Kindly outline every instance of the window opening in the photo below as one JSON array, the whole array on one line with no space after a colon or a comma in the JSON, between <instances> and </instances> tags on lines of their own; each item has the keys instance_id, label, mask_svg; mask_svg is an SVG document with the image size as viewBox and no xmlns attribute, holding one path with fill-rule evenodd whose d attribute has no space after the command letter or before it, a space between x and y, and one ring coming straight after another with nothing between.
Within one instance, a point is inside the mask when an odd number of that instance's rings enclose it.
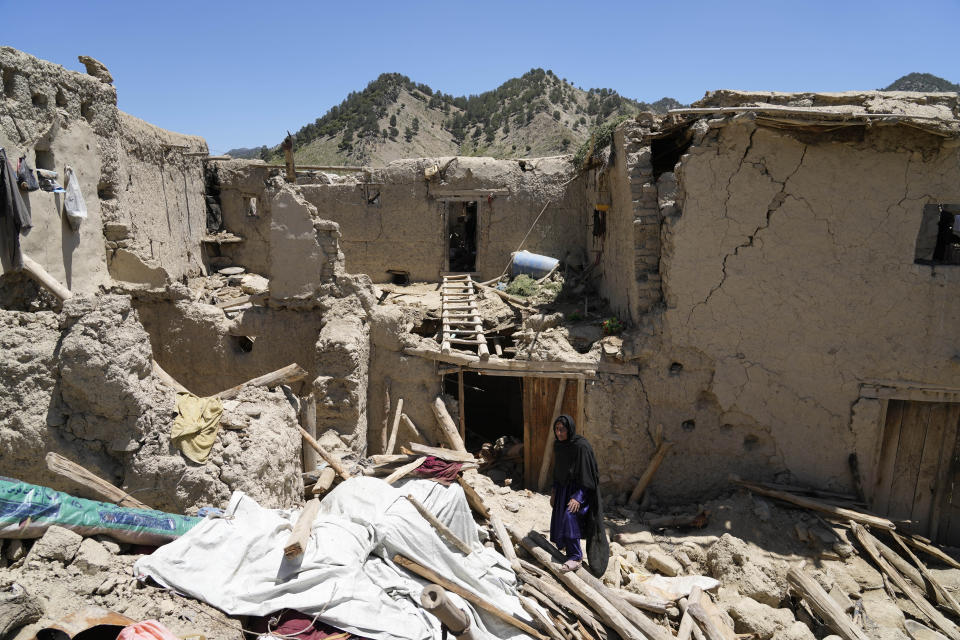
<instances>
[{"instance_id":1,"label":"window opening","mask_svg":"<svg viewBox=\"0 0 960 640\"><path fill-rule=\"evenodd\" d=\"M915 252L915 263L933 265L960 265L960 204L928 204L924 206Z\"/></svg>"},{"instance_id":2,"label":"window opening","mask_svg":"<svg viewBox=\"0 0 960 640\"><path fill-rule=\"evenodd\" d=\"M465 202L450 202L447 206L447 231L449 258L449 272L474 272L476 268L477 244L477 225L478 201L467 201Z\"/></svg>"}]
</instances>

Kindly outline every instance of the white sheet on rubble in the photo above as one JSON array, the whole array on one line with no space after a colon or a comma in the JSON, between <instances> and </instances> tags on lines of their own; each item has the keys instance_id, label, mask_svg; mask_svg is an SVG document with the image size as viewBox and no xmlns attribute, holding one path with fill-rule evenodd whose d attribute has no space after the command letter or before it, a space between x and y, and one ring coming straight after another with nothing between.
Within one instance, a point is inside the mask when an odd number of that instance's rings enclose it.
<instances>
[{"instance_id":1,"label":"white sheet on rubble","mask_svg":"<svg viewBox=\"0 0 960 640\"><path fill-rule=\"evenodd\" d=\"M376 640L422 640L442 637L438 621L418 605L424 582L391 562L394 555L399 553L429 568L519 618L530 621L514 591L515 577L505 559L493 550L482 546L461 486L454 484L447 487L428 480L410 480L396 488L376 478L356 477L339 485L324 498L303 557L286 559L282 549L300 510L266 510L241 492L234 493L223 517L208 517L183 536L142 558L134 565L138 576L148 576L160 583L208 603L232 615L265 615L288 607L313 616L340 629ZM475 550L467 558L443 541L403 496L413 494ZM508 639L529 638L525 634L483 611L478 618L476 609L452 593L455 604L471 613L476 628L489 636Z\"/></svg>"}]
</instances>

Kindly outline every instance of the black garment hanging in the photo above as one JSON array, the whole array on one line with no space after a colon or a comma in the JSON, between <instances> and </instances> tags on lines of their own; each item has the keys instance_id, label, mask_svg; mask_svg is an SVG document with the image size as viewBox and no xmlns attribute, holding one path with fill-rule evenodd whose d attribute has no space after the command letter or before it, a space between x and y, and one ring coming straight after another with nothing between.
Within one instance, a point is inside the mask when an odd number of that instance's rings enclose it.
<instances>
[{"instance_id":1,"label":"black garment hanging","mask_svg":"<svg viewBox=\"0 0 960 640\"><path fill-rule=\"evenodd\" d=\"M0 146L0 262L5 270L20 270L23 266L22 256L20 248L20 235L26 235L32 226L32 221L30 213L21 197L16 177L16 173L9 162L5 149Z\"/></svg>"}]
</instances>

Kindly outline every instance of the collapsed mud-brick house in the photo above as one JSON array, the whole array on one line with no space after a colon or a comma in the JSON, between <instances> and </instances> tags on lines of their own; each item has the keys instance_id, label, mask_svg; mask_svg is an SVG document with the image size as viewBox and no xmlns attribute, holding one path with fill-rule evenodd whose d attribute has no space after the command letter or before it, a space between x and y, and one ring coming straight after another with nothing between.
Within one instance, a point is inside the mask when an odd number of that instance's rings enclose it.
<instances>
[{"instance_id":1,"label":"collapsed mud-brick house","mask_svg":"<svg viewBox=\"0 0 960 640\"><path fill-rule=\"evenodd\" d=\"M34 221L22 251L71 294L62 302L23 272L8 270L0 280L0 473L71 490L43 464L47 451L62 452L157 507L180 510L221 501L239 487L268 506L290 506L302 497L301 470L317 462L302 446L296 422L356 456L383 452L402 397L404 414L432 444L443 441L431 404L445 393L451 415L481 440L509 432L523 442L524 480L537 485L553 413L572 414L596 449L607 494L626 496L659 445L667 454L648 491L665 500L692 500L726 488L729 474L848 491L860 487L874 510L914 522L918 530L949 541L955 533L951 459L957 432L960 380L952 288L959 277L952 214L960 212L960 120L956 94L855 93L839 94L712 93L694 107L660 118L643 115L616 128L608 149L579 169L566 157L514 160L457 157L414 159L344 173L299 167L295 184L285 181L286 169L252 161L209 159L204 140L163 131L118 111L110 83L1 48L0 146L44 169L74 168L90 214L77 233L63 219L59 193L24 193ZM411 296L384 299L407 282L438 282L446 273L470 273L477 282L497 278L520 248L559 259L581 314L546 307L529 311L484 289L479 304L492 355L440 350L437 310ZM174 400L168 379L208 396L294 363L305 371L302 381L274 390L251 389L224 405L224 428L205 465L187 462L168 441ZM627 327L618 337L601 335L599 309ZM416 438L403 422L399 441Z\"/></svg>"}]
</instances>

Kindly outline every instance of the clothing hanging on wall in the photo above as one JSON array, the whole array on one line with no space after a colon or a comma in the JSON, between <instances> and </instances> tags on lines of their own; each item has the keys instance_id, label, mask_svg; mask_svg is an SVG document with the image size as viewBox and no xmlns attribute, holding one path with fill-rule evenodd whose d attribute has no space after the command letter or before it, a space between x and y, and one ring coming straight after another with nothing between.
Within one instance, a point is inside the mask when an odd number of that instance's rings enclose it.
<instances>
[{"instance_id":1,"label":"clothing hanging on wall","mask_svg":"<svg viewBox=\"0 0 960 640\"><path fill-rule=\"evenodd\" d=\"M20 248L20 235L26 235L32 227L32 220L30 212L23 201L17 183L15 171L9 162L5 149L0 146L0 262L5 270L20 270L23 266L22 256Z\"/></svg>"}]
</instances>

